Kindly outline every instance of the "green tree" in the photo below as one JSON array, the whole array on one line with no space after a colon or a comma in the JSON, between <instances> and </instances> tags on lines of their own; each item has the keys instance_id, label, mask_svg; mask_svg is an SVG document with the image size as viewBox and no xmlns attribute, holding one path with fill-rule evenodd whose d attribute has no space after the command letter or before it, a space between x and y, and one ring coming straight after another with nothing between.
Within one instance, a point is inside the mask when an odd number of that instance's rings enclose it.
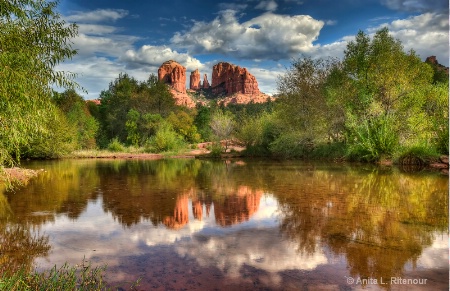
<instances>
[{"instance_id":1,"label":"green tree","mask_svg":"<svg viewBox=\"0 0 450 291\"><path fill-rule=\"evenodd\" d=\"M0 164L12 164L14 160L18 161L21 156L21 149L28 145L34 140L48 133L53 129L49 128L50 121L59 113L51 106L52 84L62 87L71 88L78 86L73 80L74 75L55 70L55 66L66 59L70 58L77 53L71 46L70 39L77 35L77 28L75 24L67 25L55 10L58 2L49 2L41 0L0 1Z\"/></svg>"},{"instance_id":2,"label":"green tree","mask_svg":"<svg viewBox=\"0 0 450 291\"><path fill-rule=\"evenodd\" d=\"M125 125L128 134L127 137L128 142L134 146L138 147L140 142L140 136L138 130L138 124L140 117L140 116L139 112L131 108L127 115L127 120Z\"/></svg>"},{"instance_id":3,"label":"green tree","mask_svg":"<svg viewBox=\"0 0 450 291\"><path fill-rule=\"evenodd\" d=\"M328 137L329 129L329 124L327 118L328 107L324 87L326 81L336 61L332 60L325 61L320 59L316 60L309 58L295 60L290 69L282 76L278 80L278 89L280 93L277 107L280 118L284 123L288 133L297 132L295 135L298 137L297 143L302 144L309 144L324 140Z\"/></svg>"},{"instance_id":4,"label":"green tree","mask_svg":"<svg viewBox=\"0 0 450 291\"><path fill-rule=\"evenodd\" d=\"M127 127L128 113L132 110L136 111L142 118L136 119L136 127L144 126L145 120L142 120L146 114L157 114L161 116L166 117L177 108L173 97L166 84L159 82L156 76L152 74L146 82L140 82L126 74L120 74L117 79L110 83L108 90L102 91L100 96L101 102L99 109L99 116L102 126L102 135L100 145L105 146L112 138L117 137L119 141L123 143L127 142L128 132ZM146 131L140 141L145 140ZM128 129L131 129L132 124L129 123Z\"/></svg>"},{"instance_id":5,"label":"green tree","mask_svg":"<svg viewBox=\"0 0 450 291\"><path fill-rule=\"evenodd\" d=\"M184 138L187 142L192 143L196 143L200 141L200 135L197 131L197 127L194 124L194 118L185 111L184 110L180 110L175 113L171 112L167 118L167 121L172 124L174 130Z\"/></svg>"},{"instance_id":6,"label":"green tree","mask_svg":"<svg viewBox=\"0 0 450 291\"><path fill-rule=\"evenodd\" d=\"M225 139L225 149L229 148L228 147L228 141L231 137L232 132L235 128L235 122L231 113L226 111L225 114L222 110L218 110L211 116L210 126L214 134L218 140L218 143Z\"/></svg>"},{"instance_id":7,"label":"green tree","mask_svg":"<svg viewBox=\"0 0 450 291\"><path fill-rule=\"evenodd\" d=\"M112 138L117 137L120 142L126 142L127 138L126 123L128 113L131 108L131 99L133 94L137 91L138 85L138 81L127 74L120 74L119 77L109 84L109 89L101 92L100 97L101 101L100 110L100 118L103 136L101 143L104 147Z\"/></svg>"},{"instance_id":8,"label":"green tree","mask_svg":"<svg viewBox=\"0 0 450 291\"><path fill-rule=\"evenodd\" d=\"M99 126L98 122L91 114L86 101L73 89L69 89L62 93L54 93L53 100L63 112L74 129L72 130L76 133L77 139L77 148L88 149L96 147L96 136Z\"/></svg>"},{"instance_id":9,"label":"green tree","mask_svg":"<svg viewBox=\"0 0 450 291\"><path fill-rule=\"evenodd\" d=\"M349 42L346 50L341 74L335 73L333 77L340 76L339 82L333 82L336 87L330 86L328 91L332 96L334 102L343 104L345 115L345 124L347 140L351 154L367 160L377 160L384 157L392 157L403 143L412 137L411 133L415 130L413 124L418 122L422 124L427 122L427 115L418 113L417 92L423 87L429 85L432 81L433 72L428 64L423 63L413 50L405 52L400 41L393 38L386 27L376 32L372 39L361 31L357 35L354 41ZM408 122L410 115L421 119L414 122Z\"/></svg>"}]
</instances>

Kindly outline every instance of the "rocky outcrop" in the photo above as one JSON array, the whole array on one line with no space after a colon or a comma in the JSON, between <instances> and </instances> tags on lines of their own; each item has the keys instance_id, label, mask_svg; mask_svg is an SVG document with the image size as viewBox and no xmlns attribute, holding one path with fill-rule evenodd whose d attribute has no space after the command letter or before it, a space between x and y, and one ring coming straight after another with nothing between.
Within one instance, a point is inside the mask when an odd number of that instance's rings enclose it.
<instances>
[{"instance_id":1,"label":"rocky outcrop","mask_svg":"<svg viewBox=\"0 0 450 291\"><path fill-rule=\"evenodd\" d=\"M201 80L201 75L198 69L190 73L190 80L189 89L186 91L186 68L175 61L170 60L163 63L158 70L158 80L162 81L170 86L170 90L175 100L177 105L186 106L192 108L196 106L196 103L203 105L207 104L207 99L215 99L220 103L226 105L230 103L246 104L251 102L258 103L266 102L271 97L259 91L257 79L245 68L225 62L220 62L213 67L212 78L212 84L209 83L207 74L203 74L203 83Z\"/></svg>"},{"instance_id":2,"label":"rocky outcrop","mask_svg":"<svg viewBox=\"0 0 450 291\"><path fill-rule=\"evenodd\" d=\"M220 100L219 103L224 105L226 106L229 104L247 104L251 102L256 103L262 103L270 101L274 101L274 98L268 95L263 93L259 93L258 95L249 95L238 93L231 96L226 97Z\"/></svg>"},{"instance_id":3,"label":"rocky outcrop","mask_svg":"<svg viewBox=\"0 0 450 291\"><path fill-rule=\"evenodd\" d=\"M183 106L185 106L189 108L193 108L196 106L196 102L186 93L188 92L180 92L177 90L171 88L170 91L172 95L175 100L176 105Z\"/></svg>"},{"instance_id":4,"label":"rocky outcrop","mask_svg":"<svg viewBox=\"0 0 450 291\"><path fill-rule=\"evenodd\" d=\"M225 96L230 96L237 93L248 95L256 95L260 94L260 93L256 79L253 75L249 73L247 69L225 62L220 62L213 67L212 78L212 83L211 85L213 94Z\"/></svg>"},{"instance_id":5,"label":"rocky outcrop","mask_svg":"<svg viewBox=\"0 0 450 291\"><path fill-rule=\"evenodd\" d=\"M170 60L163 63L158 70L158 80L163 82L169 85L173 89L181 93L186 93L186 68L180 64L172 60Z\"/></svg>"},{"instance_id":6,"label":"rocky outcrop","mask_svg":"<svg viewBox=\"0 0 450 291\"><path fill-rule=\"evenodd\" d=\"M191 72L190 77L190 89L193 90L198 90L202 87L201 84L200 77L200 73L197 68L195 71Z\"/></svg>"},{"instance_id":7,"label":"rocky outcrop","mask_svg":"<svg viewBox=\"0 0 450 291\"><path fill-rule=\"evenodd\" d=\"M204 74L203 83L203 84L202 88L205 89L209 89L210 87L210 86L209 82L207 78L207 74Z\"/></svg>"},{"instance_id":8,"label":"rocky outcrop","mask_svg":"<svg viewBox=\"0 0 450 291\"><path fill-rule=\"evenodd\" d=\"M449 74L449 69L450 68L446 67L438 62L436 56L430 56L426 58L425 62L431 64L433 68L435 68L437 70L447 72L445 73Z\"/></svg>"}]
</instances>

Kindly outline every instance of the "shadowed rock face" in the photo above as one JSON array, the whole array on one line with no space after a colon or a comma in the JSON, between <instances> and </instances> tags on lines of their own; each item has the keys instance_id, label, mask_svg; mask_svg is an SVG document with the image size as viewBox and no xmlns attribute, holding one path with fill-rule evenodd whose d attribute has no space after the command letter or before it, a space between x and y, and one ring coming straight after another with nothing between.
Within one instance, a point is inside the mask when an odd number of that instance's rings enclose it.
<instances>
[{"instance_id":1,"label":"shadowed rock face","mask_svg":"<svg viewBox=\"0 0 450 291\"><path fill-rule=\"evenodd\" d=\"M210 86L209 82L207 78L207 74L204 74L203 84L203 88L205 89L209 89L210 87Z\"/></svg>"},{"instance_id":2,"label":"shadowed rock face","mask_svg":"<svg viewBox=\"0 0 450 291\"><path fill-rule=\"evenodd\" d=\"M168 61L163 63L158 70L158 80L163 82L167 84L173 89L181 93L186 93L186 68L181 65L173 60Z\"/></svg>"},{"instance_id":3,"label":"shadowed rock face","mask_svg":"<svg viewBox=\"0 0 450 291\"><path fill-rule=\"evenodd\" d=\"M248 72L246 68L242 68L238 66L225 62L220 62L213 67L212 78L212 83L211 87L214 94L221 95L229 96L237 93L249 95L259 95L260 93L256 79L253 75Z\"/></svg>"},{"instance_id":4,"label":"shadowed rock face","mask_svg":"<svg viewBox=\"0 0 450 291\"><path fill-rule=\"evenodd\" d=\"M437 59L436 56L430 56L426 58L425 62L430 64L436 68L438 70L445 71L448 75L449 73L449 68L444 66L445 65L440 64Z\"/></svg>"}]
</instances>

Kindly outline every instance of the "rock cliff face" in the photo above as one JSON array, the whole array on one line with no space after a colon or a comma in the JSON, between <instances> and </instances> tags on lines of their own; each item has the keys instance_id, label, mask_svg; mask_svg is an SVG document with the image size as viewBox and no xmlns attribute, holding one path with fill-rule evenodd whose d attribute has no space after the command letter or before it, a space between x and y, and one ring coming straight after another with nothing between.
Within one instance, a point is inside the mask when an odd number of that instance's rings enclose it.
<instances>
[{"instance_id":1,"label":"rock cliff face","mask_svg":"<svg viewBox=\"0 0 450 291\"><path fill-rule=\"evenodd\" d=\"M212 78L212 84L208 82L207 74L203 74L203 84L201 81L201 75L198 69L190 73L190 81L188 93L186 89L186 68L175 61L170 60L163 63L158 70L158 80L162 81L170 86L170 90L176 101L177 105L187 106L191 108L196 106L196 103L206 104L205 98L210 99L216 99L221 98L220 102L226 105L230 103L238 103L245 104L251 102L259 103L266 102L270 96L260 92L256 78L244 68L225 62L220 62L213 67ZM203 101L199 97L205 99Z\"/></svg>"},{"instance_id":2,"label":"rock cliff face","mask_svg":"<svg viewBox=\"0 0 450 291\"><path fill-rule=\"evenodd\" d=\"M213 94L220 95L230 96L234 94L239 93L247 95L259 95L260 93L256 79L253 75L248 72L246 68L242 68L238 66L225 62L220 62L213 67L212 78L212 83L211 85Z\"/></svg>"},{"instance_id":3,"label":"rock cliff face","mask_svg":"<svg viewBox=\"0 0 450 291\"><path fill-rule=\"evenodd\" d=\"M186 93L186 68L181 65L173 60L170 60L163 63L158 70L158 80L162 81L167 84L173 89L181 93Z\"/></svg>"},{"instance_id":4,"label":"rock cliff face","mask_svg":"<svg viewBox=\"0 0 450 291\"><path fill-rule=\"evenodd\" d=\"M431 64L437 70L443 71L449 74L449 69L450 68L446 67L438 62L436 56L430 56L426 58L425 62Z\"/></svg>"},{"instance_id":5,"label":"rock cliff face","mask_svg":"<svg viewBox=\"0 0 450 291\"><path fill-rule=\"evenodd\" d=\"M200 73L197 68L195 71L191 72L190 79L190 89L193 90L199 90L201 88Z\"/></svg>"}]
</instances>

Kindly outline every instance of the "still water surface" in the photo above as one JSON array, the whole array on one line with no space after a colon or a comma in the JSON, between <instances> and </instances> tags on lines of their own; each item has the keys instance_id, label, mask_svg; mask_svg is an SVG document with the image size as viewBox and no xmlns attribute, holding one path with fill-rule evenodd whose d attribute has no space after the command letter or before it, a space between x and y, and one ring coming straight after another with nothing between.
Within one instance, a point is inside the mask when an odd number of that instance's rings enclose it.
<instances>
[{"instance_id":1,"label":"still water surface","mask_svg":"<svg viewBox=\"0 0 450 291\"><path fill-rule=\"evenodd\" d=\"M112 286L126 288L134 281L141 277L140 289L235 290L269 289L278 290L448 290L449 280L448 233L448 177L436 172L406 173L394 168L379 168L367 165L355 166L297 162L247 161L204 161L192 159L150 161L124 160L71 160L29 163L23 166L42 169L46 171L26 186L13 192L0 193L0 236L4 249L0 256L0 272L24 266L41 270L66 263L79 264L84 258L94 265L107 265L106 279Z\"/></svg>"}]
</instances>

